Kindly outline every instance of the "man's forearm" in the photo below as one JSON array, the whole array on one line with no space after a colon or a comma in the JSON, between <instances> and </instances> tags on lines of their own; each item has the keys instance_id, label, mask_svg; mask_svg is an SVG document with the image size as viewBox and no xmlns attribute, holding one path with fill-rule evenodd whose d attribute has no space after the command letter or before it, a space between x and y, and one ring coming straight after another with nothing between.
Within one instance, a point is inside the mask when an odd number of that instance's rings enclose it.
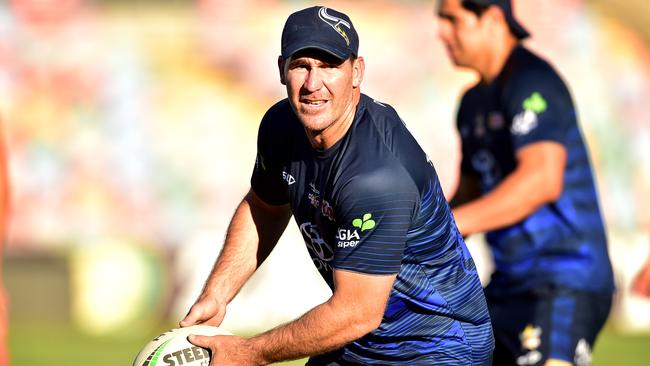
<instances>
[{"instance_id":1,"label":"man's forearm","mask_svg":"<svg viewBox=\"0 0 650 366\"><path fill-rule=\"evenodd\" d=\"M290 217L290 212L287 207L282 208L268 206L261 202L251 191L242 201L237 208L229 226L223 248L204 287L204 293L218 293L223 302L230 302L245 283L268 255L285 229Z\"/></svg>"},{"instance_id":2,"label":"man's forearm","mask_svg":"<svg viewBox=\"0 0 650 366\"><path fill-rule=\"evenodd\" d=\"M323 353L334 350L363 336L377 327L380 322L371 322L352 306L346 308L340 307L329 301L314 308L294 321L247 340L248 345L261 357L265 364L290 360Z\"/></svg>"}]
</instances>

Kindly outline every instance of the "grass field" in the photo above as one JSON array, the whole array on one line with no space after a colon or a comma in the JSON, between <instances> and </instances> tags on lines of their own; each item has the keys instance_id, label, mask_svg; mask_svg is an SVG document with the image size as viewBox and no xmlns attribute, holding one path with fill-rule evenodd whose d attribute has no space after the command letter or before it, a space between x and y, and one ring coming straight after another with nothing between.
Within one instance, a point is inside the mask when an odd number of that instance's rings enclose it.
<instances>
[{"instance_id":1,"label":"grass field","mask_svg":"<svg viewBox=\"0 0 650 366\"><path fill-rule=\"evenodd\" d=\"M94 366L129 366L140 348L148 341L150 337L116 337L92 337L86 336L65 324L26 324L20 323L12 325L10 340L10 349L12 354L13 366L86 366L90 364ZM641 366L650 364L650 335L638 336L622 335L607 329L602 335L596 346L593 366ZM283 363L278 365L291 366L304 365L305 360Z\"/></svg>"}]
</instances>

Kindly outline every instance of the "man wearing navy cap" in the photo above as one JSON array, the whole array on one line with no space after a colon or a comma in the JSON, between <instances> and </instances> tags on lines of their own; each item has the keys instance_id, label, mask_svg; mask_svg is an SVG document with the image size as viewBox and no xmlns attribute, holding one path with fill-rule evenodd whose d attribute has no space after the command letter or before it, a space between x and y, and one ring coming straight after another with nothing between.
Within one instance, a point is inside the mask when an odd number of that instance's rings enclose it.
<instances>
[{"instance_id":1,"label":"man wearing navy cap","mask_svg":"<svg viewBox=\"0 0 650 366\"><path fill-rule=\"evenodd\" d=\"M283 31L281 53L278 62L281 83L286 86L288 98L280 101L267 111L259 127L257 157L251 180L251 189L238 207L229 227L224 247L197 301L180 324L186 326L198 323L219 325L224 317L227 305L270 252L293 215L314 264L332 290L332 297L291 322L249 339L233 336L189 337L194 344L212 349L212 365L258 365L310 356L309 365L489 365L493 346L492 330L485 300L474 263L454 223L433 166L392 107L360 93L365 61L358 54L358 36L350 19L343 13L323 7L311 7L289 15Z\"/></svg>"},{"instance_id":2,"label":"man wearing navy cap","mask_svg":"<svg viewBox=\"0 0 650 366\"><path fill-rule=\"evenodd\" d=\"M494 257L495 271L486 290L496 341L494 365L590 365L593 344L609 313L613 289L613 276L607 249L607 243L587 151L580 131L572 98L564 82L550 65L520 44L529 34L515 18L510 0L440 0L438 4L439 34L452 61L458 66L471 68L479 74L481 80L463 94L457 116L457 126L462 142L461 179L451 206L458 226L463 236L485 232Z\"/></svg>"}]
</instances>

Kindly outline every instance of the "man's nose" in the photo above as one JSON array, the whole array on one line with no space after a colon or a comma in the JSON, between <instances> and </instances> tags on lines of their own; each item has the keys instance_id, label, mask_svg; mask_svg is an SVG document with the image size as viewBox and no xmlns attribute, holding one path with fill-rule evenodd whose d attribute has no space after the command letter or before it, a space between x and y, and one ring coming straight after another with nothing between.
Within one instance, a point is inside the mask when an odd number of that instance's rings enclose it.
<instances>
[{"instance_id":1,"label":"man's nose","mask_svg":"<svg viewBox=\"0 0 650 366\"><path fill-rule=\"evenodd\" d=\"M309 91L316 91L322 88L323 83L323 79L321 70L317 68L311 68L308 73L304 85L305 89Z\"/></svg>"}]
</instances>

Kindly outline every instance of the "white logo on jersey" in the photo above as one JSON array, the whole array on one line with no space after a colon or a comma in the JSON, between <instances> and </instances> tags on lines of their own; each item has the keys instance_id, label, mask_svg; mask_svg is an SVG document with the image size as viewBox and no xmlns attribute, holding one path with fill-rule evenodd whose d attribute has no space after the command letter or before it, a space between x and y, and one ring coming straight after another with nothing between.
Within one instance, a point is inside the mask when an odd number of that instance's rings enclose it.
<instances>
[{"instance_id":1,"label":"white logo on jersey","mask_svg":"<svg viewBox=\"0 0 650 366\"><path fill-rule=\"evenodd\" d=\"M373 99L373 101L374 103L379 105L385 108L386 108L386 105L379 101L375 99Z\"/></svg>"},{"instance_id":2,"label":"white logo on jersey","mask_svg":"<svg viewBox=\"0 0 650 366\"><path fill-rule=\"evenodd\" d=\"M295 179L294 177L285 171L282 172L283 178L283 180L289 185L290 185L294 184L296 180Z\"/></svg>"},{"instance_id":3,"label":"white logo on jersey","mask_svg":"<svg viewBox=\"0 0 650 366\"><path fill-rule=\"evenodd\" d=\"M574 366L587 366L591 365L592 361L592 353L591 348L588 342L584 338L579 340L576 347L574 359Z\"/></svg>"},{"instance_id":4,"label":"white logo on jersey","mask_svg":"<svg viewBox=\"0 0 650 366\"><path fill-rule=\"evenodd\" d=\"M338 229L336 238L338 241L338 248L356 247L360 240L360 237L357 230L342 229Z\"/></svg>"},{"instance_id":5,"label":"white logo on jersey","mask_svg":"<svg viewBox=\"0 0 650 366\"><path fill-rule=\"evenodd\" d=\"M518 357L516 361L518 365L523 366L537 364L542 358L542 354L536 349L540 347L541 343L542 328L528 324L520 334L519 337L522 349L530 351L523 355Z\"/></svg>"},{"instance_id":6,"label":"white logo on jersey","mask_svg":"<svg viewBox=\"0 0 650 366\"><path fill-rule=\"evenodd\" d=\"M517 135L525 135L538 126L538 117L536 113L530 110L525 110L514 117L511 129L512 134Z\"/></svg>"},{"instance_id":7,"label":"white logo on jersey","mask_svg":"<svg viewBox=\"0 0 650 366\"><path fill-rule=\"evenodd\" d=\"M332 268L330 264L334 257L334 253L332 249L325 241L320 234L317 227L310 222L307 222L300 225L299 227L314 263L318 270L324 270L328 272L332 272Z\"/></svg>"}]
</instances>

